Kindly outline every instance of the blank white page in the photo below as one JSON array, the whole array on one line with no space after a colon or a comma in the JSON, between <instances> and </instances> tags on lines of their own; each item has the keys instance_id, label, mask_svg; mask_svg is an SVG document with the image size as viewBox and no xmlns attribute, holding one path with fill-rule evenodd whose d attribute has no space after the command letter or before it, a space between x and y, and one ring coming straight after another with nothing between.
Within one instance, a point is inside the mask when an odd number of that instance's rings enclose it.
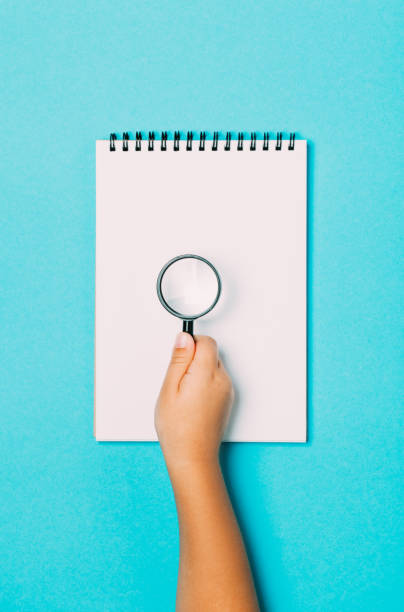
<instances>
[{"instance_id":1,"label":"blank white page","mask_svg":"<svg viewBox=\"0 0 404 612\"><path fill-rule=\"evenodd\" d=\"M224 151L224 141L219 141L218 151L211 151L212 142L206 141L206 151L199 151L198 141L189 152L181 140L179 151L173 151L173 141L167 141L167 151L161 151L157 140L151 152L143 141L141 151L135 151L134 142L129 141L129 151L122 151L122 142L116 142L116 152L109 151L109 140L96 142L97 169L96 184L96 319L95 436L100 441L155 440L154 407L170 356L176 333L182 329L181 322L162 308L156 293L156 280L162 265L177 255L188 253L202 255L214 264L222 279L222 296L213 311L195 322L195 334L207 334L217 339L222 359L234 382L236 398L225 440L242 441L305 442L306 435L306 141L298 140L292 152L284 142L281 151L275 151L275 142L270 141L268 151L264 151L261 140L253 152L247 139L241 152L233 141L231 151Z\"/></svg>"}]
</instances>

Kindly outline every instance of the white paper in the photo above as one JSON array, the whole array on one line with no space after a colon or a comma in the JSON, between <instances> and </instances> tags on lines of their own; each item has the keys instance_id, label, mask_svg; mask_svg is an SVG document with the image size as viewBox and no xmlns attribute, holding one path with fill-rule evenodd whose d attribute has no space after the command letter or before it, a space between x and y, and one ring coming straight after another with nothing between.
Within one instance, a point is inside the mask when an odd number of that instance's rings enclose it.
<instances>
[{"instance_id":1,"label":"white paper","mask_svg":"<svg viewBox=\"0 0 404 612\"><path fill-rule=\"evenodd\" d=\"M219 151L213 152L209 141L204 152L194 143L192 151L186 151L184 142L180 142L180 151L173 151L173 143L169 141L165 152L160 150L160 142L156 141L152 152L143 141L141 151L136 151L132 141L128 152L122 151L122 142L116 142L116 152L109 151L109 140L97 141L96 268L96 369L95 388L96 406L95 433L97 440L157 440L154 425L154 406L168 362L176 333L181 330L181 322L162 308L156 293L156 280L161 267L178 254L195 253L209 259L219 271L223 286L221 298L212 312L195 323L195 333L211 335L217 340L222 358L234 382L236 401L224 440L243 441L306 442L306 141L296 141L294 152L284 144L281 151L276 151L274 141L269 142L269 151L262 150L262 141L257 141L256 151L250 151L250 142L245 140L243 152L233 143L230 151L224 151L224 143L219 140Z\"/></svg>"}]
</instances>

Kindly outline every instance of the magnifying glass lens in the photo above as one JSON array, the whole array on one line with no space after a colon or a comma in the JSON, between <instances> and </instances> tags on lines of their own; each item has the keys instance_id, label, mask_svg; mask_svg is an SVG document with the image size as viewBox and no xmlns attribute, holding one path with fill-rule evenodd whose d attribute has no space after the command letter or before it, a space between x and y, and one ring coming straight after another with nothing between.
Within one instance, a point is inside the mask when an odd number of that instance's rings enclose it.
<instances>
[{"instance_id":1,"label":"magnifying glass lens","mask_svg":"<svg viewBox=\"0 0 404 612\"><path fill-rule=\"evenodd\" d=\"M161 292L168 306L184 318L188 317L192 318L209 309L217 298L218 290L218 280L214 271L210 266L202 260L189 257L183 259L179 259L172 264L167 268L161 281Z\"/></svg>"}]
</instances>

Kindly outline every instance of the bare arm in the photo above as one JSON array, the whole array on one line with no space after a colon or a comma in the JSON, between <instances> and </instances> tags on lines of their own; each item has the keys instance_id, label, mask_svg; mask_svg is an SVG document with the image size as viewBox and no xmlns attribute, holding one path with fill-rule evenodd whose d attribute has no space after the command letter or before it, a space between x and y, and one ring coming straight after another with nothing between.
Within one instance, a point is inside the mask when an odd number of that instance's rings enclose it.
<instances>
[{"instance_id":1,"label":"bare arm","mask_svg":"<svg viewBox=\"0 0 404 612\"><path fill-rule=\"evenodd\" d=\"M228 419L233 399L232 383L219 358L215 341L207 337L197 337L195 344L190 334L181 333L178 338L156 408L156 427L175 495L180 530L180 560L177 595L177 612L208 612L216 610L238 612L255 612L259 609L249 565L241 535L221 472L218 457L220 444Z\"/></svg>"}]
</instances>

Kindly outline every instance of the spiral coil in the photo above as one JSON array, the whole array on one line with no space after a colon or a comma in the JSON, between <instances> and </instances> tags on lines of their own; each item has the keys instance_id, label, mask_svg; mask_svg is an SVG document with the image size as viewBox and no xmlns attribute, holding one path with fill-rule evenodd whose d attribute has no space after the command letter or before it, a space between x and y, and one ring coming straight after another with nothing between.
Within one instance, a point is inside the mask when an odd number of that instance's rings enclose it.
<instances>
[{"instance_id":1,"label":"spiral coil","mask_svg":"<svg viewBox=\"0 0 404 612\"><path fill-rule=\"evenodd\" d=\"M155 151L155 131L149 131L147 139L147 151ZM267 151L270 149L270 132L263 132L263 138L258 142L262 142L262 150ZM194 132L188 131L186 135L186 151L193 151ZM173 140L173 151L180 151L181 133L175 130ZM198 151L205 151L207 143L206 132L200 132ZM135 134L135 151L141 151L143 139L142 132L137 131ZM160 151L167 151L168 131L161 132L160 147ZM122 151L129 151L129 147L130 137L129 132L123 132L122 137ZM227 131L224 141L224 151L230 151L232 146L232 132ZM238 132L237 137L237 151L244 151L244 132ZM257 151L257 132L251 132L250 137L250 151ZM213 132L211 151L218 151L219 135L218 131ZM110 133L110 152L117 151L117 137L115 133ZM282 132L277 132L275 150L282 151L283 137ZM295 133L291 132L289 136L288 150L291 151L295 150Z\"/></svg>"}]
</instances>

